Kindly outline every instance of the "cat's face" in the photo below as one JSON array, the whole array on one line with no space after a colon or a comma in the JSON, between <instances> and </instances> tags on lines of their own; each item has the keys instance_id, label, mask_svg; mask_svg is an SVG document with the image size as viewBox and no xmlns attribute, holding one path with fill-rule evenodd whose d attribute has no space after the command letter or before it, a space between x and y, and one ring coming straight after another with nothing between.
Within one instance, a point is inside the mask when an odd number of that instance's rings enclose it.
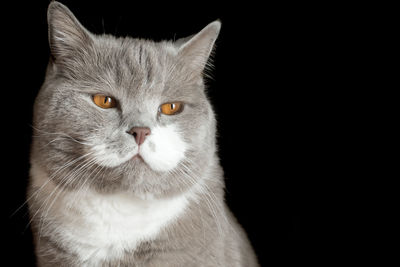
<instances>
[{"instance_id":1,"label":"cat's face","mask_svg":"<svg viewBox=\"0 0 400 267\"><path fill-rule=\"evenodd\" d=\"M204 166L209 164L215 153L215 125L213 112L204 92L202 73L220 28L220 22L212 23L192 38L175 42L156 42L125 38L117 39L111 36L95 36L84 29L67 8L57 2L49 6L49 37L53 60L49 65L46 80L35 103L34 121L35 133L32 158L40 162L54 181L75 190L89 186L106 191L115 190L129 190L141 195L161 195L181 191L195 183Z\"/></svg>"}]
</instances>

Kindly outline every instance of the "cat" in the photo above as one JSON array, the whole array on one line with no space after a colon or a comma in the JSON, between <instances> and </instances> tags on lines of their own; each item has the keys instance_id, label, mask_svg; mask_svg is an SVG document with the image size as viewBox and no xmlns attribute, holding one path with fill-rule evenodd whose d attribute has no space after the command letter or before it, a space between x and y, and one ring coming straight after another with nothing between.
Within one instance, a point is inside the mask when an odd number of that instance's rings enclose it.
<instances>
[{"instance_id":1,"label":"cat","mask_svg":"<svg viewBox=\"0 0 400 267\"><path fill-rule=\"evenodd\" d=\"M28 202L38 266L163 266L206 266L247 267L260 266L246 234L224 202L224 178L217 154L215 115L205 92L204 74L222 23L215 21L193 36L173 41L157 42L127 37L119 38L109 35L95 35L84 28L68 8L59 2L53 1L48 8L49 42L51 55L43 84L34 103L30 180L28 191Z\"/></svg>"}]
</instances>

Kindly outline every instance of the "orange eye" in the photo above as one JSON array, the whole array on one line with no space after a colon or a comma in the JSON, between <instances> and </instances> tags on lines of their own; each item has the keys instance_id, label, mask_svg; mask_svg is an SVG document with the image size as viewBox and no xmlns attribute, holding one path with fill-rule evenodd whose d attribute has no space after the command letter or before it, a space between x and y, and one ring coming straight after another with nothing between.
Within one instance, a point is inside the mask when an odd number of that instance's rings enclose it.
<instances>
[{"instance_id":1,"label":"orange eye","mask_svg":"<svg viewBox=\"0 0 400 267\"><path fill-rule=\"evenodd\" d=\"M104 109L113 108L115 107L117 103L115 99L111 97L99 94L97 94L93 96L93 102L98 106Z\"/></svg>"},{"instance_id":2,"label":"orange eye","mask_svg":"<svg viewBox=\"0 0 400 267\"><path fill-rule=\"evenodd\" d=\"M182 111L183 107L183 103L179 102L174 102L172 103L166 103L161 105L159 109L161 113L165 114L166 115L175 115L180 112Z\"/></svg>"}]
</instances>

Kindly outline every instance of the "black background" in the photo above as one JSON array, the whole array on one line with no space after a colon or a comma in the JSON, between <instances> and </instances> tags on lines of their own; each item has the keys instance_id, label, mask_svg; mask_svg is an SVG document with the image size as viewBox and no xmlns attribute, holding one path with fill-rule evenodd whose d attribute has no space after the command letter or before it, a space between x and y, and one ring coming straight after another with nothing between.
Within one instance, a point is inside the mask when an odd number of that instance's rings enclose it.
<instances>
[{"instance_id":1,"label":"black background","mask_svg":"<svg viewBox=\"0 0 400 267\"><path fill-rule=\"evenodd\" d=\"M106 33L159 40L183 37L196 33L213 20L221 19L222 26L214 59L213 80L209 80L209 95L217 113L219 153L226 177L226 196L228 204L247 232L262 266L310 263L329 251L326 240L331 239L331 231L328 227L329 217L323 216L327 208L324 201L331 185L331 179L335 174L332 166L328 164L331 159L324 151L335 145L335 139L327 140L326 133L334 132L324 123L330 118L325 108L335 94L331 90L335 85L334 78L328 75L334 67L323 63L336 56L334 46L341 46L326 33L332 30L324 18L329 12L329 8L301 4L255 4L250 2L224 3L209 1L175 3L168 1L160 3L149 1L65 1L60 1L67 5L86 28L95 33ZM34 257L26 206L11 216L24 201L29 169L29 149L31 137L31 122L33 101L43 81L49 56L46 14L48 1L17 1L12 4L1 4L2 22L1 42L2 76L1 101L2 147L3 153L1 182L2 224L3 258L13 262L12 266L33 266Z\"/></svg>"}]
</instances>

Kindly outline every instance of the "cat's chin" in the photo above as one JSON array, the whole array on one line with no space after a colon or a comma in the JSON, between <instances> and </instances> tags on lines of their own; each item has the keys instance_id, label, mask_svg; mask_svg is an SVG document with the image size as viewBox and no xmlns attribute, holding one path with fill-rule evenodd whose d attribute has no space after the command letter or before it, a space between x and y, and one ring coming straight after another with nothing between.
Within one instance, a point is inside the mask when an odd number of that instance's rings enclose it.
<instances>
[{"instance_id":1,"label":"cat's chin","mask_svg":"<svg viewBox=\"0 0 400 267\"><path fill-rule=\"evenodd\" d=\"M147 172L149 171L153 172L154 170L151 166L151 165L147 163L144 159L141 154L137 153L124 163L125 164L129 165L129 167L136 170L137 171L143 172L143 171Z\"/></svg>"},{"instance_id":2,"label":"cat's chin","mask_svg":"<svg viewBox=\"0 0 400 267\"><path fill-rule=\"evenodd\" d=\"M133 165L134 168L144 170L142 169L152 170L150 171L155 171L148 162L146 162L142 156L143 155L137 154L135 154L129 161L130 164Z\"/></svg>"}]
</instances>

